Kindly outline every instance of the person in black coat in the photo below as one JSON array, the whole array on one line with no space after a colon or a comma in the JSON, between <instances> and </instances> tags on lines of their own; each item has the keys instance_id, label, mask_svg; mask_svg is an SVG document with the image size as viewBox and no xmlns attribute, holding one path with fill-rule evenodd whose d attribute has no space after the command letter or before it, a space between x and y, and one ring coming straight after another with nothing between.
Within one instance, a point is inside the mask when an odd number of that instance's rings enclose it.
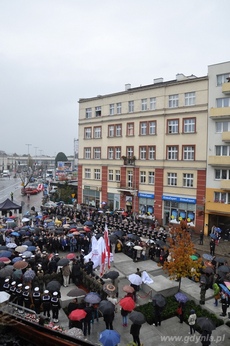
<instances>
[{"instance_id":1,"label":"person in black coat","mask_svg":"<svg viewBox=\"0 0 230 346\"><path fill-rule=\"evenodd\" d=\"M140 343L140 336L139 338L140 333L141 325L139 325L134 323L131 325L130 332L130 333L133 337L133 342L137 344L138 346L142 345Z\"/></svg>"},{"instance_id":2,"label":"person in black coat","mask_svg":"<svg viewBox=\"0 0 230 346\"><path fill-rule=\"evenodd\" d=\"M113 321L115 316L114 313L115 312L109 314L105 314L103 315L105 324L106 325L106 329L110 329L113 330Z\"/></svg>"},{"instance_id":3,"label":"person in black coat","mask_svg":"<svg viewBox=\"0 0 230 346\"><path fill-rule=\"evenodd\" d=\"M211 343L211 338L212 332L210 331L203 330L201 335L200 338L202 346L209 346Z\"/></svg>"},{"instance_id":4,"label":"person in black coat","mask_svg":"<svg viewBox=\"0 0 230 346\"><path fill-rule=\"evenodd\" d=\"M91 328L92 312L92 307L88 306L90 305L88 303L85 308L84 309L84 310L87 314L83 321L83 330L84 336L90 335Z\"/></svg>"}]
</instances>

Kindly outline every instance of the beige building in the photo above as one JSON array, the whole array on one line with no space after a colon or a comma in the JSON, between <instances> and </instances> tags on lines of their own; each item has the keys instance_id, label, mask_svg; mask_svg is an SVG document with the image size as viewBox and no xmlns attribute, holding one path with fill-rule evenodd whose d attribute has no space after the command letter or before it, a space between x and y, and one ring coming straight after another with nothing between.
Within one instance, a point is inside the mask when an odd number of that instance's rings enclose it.
<instances>
[{"instance_id":1,"label":"beige building","mask_svg":"<svg viewBox=\"0 0 230 346\"><path fill-rule=\"evenodd\" d=\"M155 79L153 84L134 88L127 84L124 91L116 93L79 100L79 156L78 179L78 202L98 207L105 205L113 209L124 208L136 213L141 213L149 212L154 214L160 223L167 224L168 222L177 223L184 219L197 228L203 227L206 178L206 173L208 93L208 77L185 76L179 73L174 80L164 82L162 78Z\"/></svg>"},{"instance_id":2,"label":"beige building","mask_svg":"<svg viewBox=\"0 0 230 346\"><path fill-rule=\"evenodd\" d=\"M209 107L208 128L209 138L208 136L207 159L207 180L206 199L205 222L205 232L207 235L213 225L217 226L227 233L230 231L230 62L226 62L208 66L209 90Z\"/></svg>"}]
</instances>

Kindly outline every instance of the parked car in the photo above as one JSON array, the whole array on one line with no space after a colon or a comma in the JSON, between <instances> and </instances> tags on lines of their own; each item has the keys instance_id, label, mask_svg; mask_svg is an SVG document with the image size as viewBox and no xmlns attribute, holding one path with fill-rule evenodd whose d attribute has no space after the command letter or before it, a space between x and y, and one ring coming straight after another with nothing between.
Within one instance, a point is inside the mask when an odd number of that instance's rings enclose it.
<instances>
[{"instance_id":1,"label":"parked car","mask_svg":"<svg viewBox=\"0 0 230 346\"><path fill-rule=\"evenodd\" d=\"M41 206L41 210L43 210L41 211L53 208L56 208L57 206L57 204L51 201L49 202L48 202Z\"/></svg>"}]
</instances>

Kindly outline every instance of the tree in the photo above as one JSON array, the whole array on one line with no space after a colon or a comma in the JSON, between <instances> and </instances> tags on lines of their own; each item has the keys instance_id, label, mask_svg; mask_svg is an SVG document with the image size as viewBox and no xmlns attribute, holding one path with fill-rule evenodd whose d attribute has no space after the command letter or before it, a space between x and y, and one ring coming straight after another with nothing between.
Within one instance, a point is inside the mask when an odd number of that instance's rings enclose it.
<instances>
[{"instance_id":1,"label":"tree","mask_svg":"<svg viewBox=\"0 0 230 346\"><path fill-rule=\"evenodd\" d=\"M57 162L62 161L60 162L64 161L62 162L68 161L68 159L66 155L62 152L60 152L56 155L55 162L55 167L57 167Z\"/></svg>"},{"instance_id":2,"label":"tree","mask_svg":"<svg viewBox=\"0 0 230 346\"><path fill-rule=\"evenodd\" d=\"M182 221L180 226L172 229L170 232L171 234L170 241L169 239L170 245L169 252L171 256L171 260L164 262L163 268L169 275L171 280L179 280L179 286L178 291L180 290L181 282L181 278L194 276L199 277L200 275L200 268L202 268L202 259L200 258L194 261L192 258L195 252L195 248L191 238L190 233L186 229Z\"/></svg>"}]
</instances>

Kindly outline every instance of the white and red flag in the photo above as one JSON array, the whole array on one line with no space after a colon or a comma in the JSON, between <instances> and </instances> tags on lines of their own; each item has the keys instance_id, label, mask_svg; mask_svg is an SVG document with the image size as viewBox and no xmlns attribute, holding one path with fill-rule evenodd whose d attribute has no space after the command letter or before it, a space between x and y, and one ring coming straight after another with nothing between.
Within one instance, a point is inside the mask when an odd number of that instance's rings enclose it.
<instances>
[{"instance_id":1,"label":"white and red flag","mask_svg":"<svg viewBox=\"0 0 230 346\"><path fill-rule=\"evenodd\" d=\"M100 237L98 240L97 245L98 243L98 253L100 256L100 276L103 276L105 272L105 268L106 252L106 248L105 241L103 237Z\"/></svg>"},{"instance_id":2,"label":"white and red flag","mask_svg":"<svg viewBox=\"0 0 230 346\"><path fill-rule=\"evenodd\" d=\"M108 269L110 269L110 242L108 233L108 229L107 224L105 224L104 237L106 247L107 255L107 261Z\"/></svg>"}]
</instances>

